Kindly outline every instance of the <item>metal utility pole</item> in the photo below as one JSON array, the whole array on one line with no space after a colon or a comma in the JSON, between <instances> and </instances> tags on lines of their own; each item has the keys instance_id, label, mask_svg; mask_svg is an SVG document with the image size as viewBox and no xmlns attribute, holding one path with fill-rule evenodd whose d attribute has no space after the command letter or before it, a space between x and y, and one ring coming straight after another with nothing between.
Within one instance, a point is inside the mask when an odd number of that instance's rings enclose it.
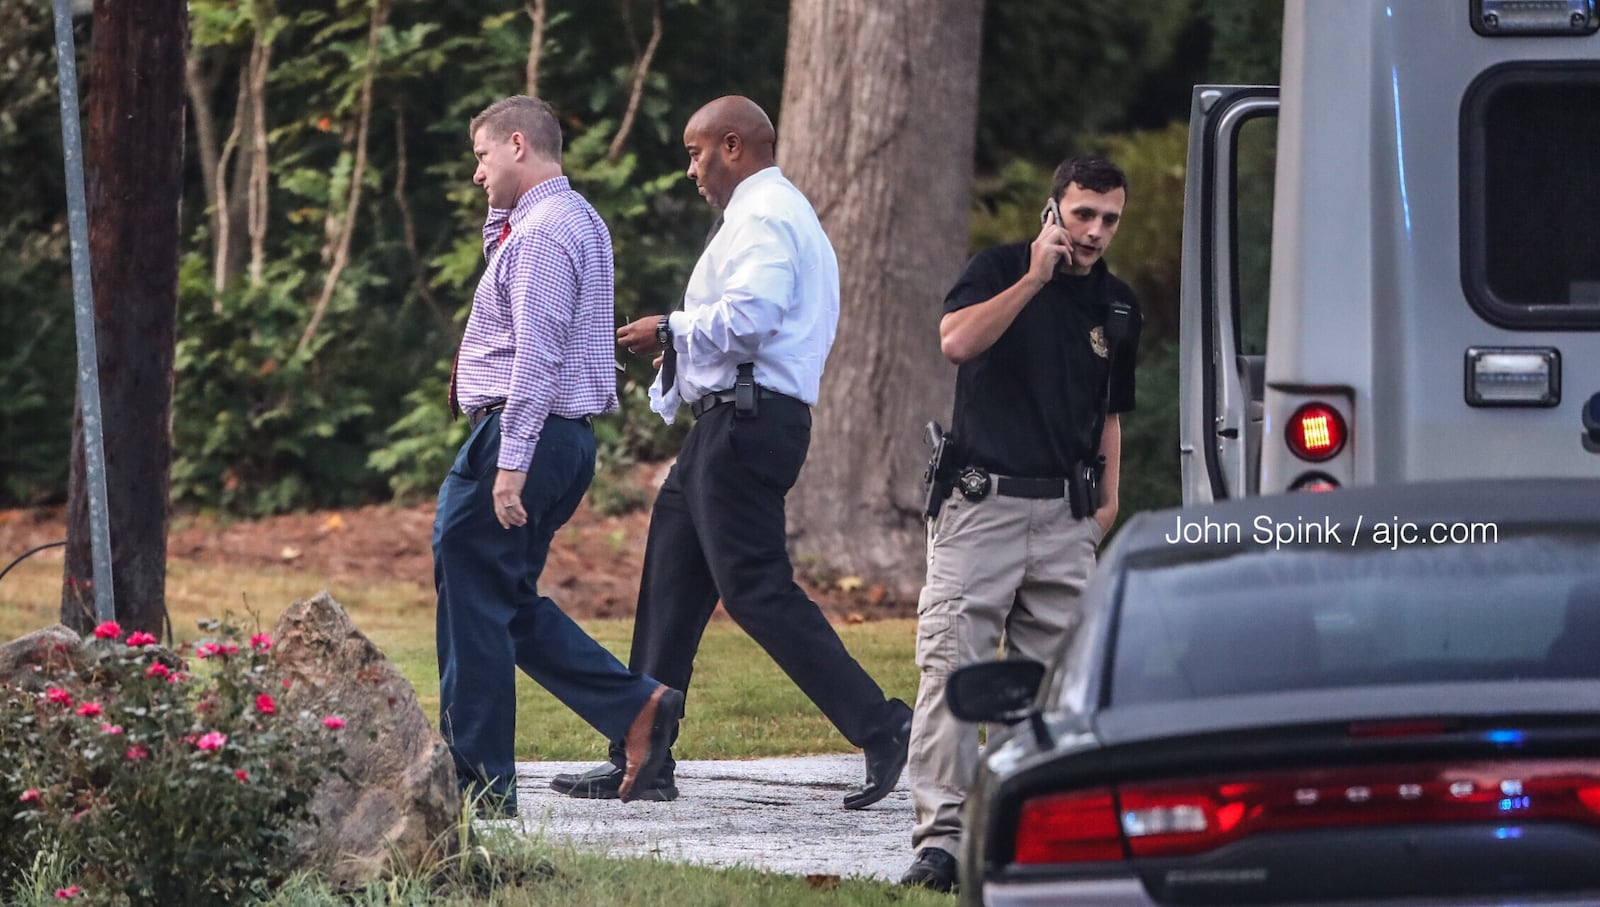
<instances>
[{"instance_id":1,"label":"metal utility pole","mask_svg":"<svg viewBox=\"0 0 1600 907\"><path fill-rule=\"evenodd\" d=\"M67 189L77 348L77 385L82 421L93 562L95 611L99 621L115 620L110 532L93 294L89 256L89 233L83 173L83 149L79 120L75 44L73 32L71 0L53 0L65 170Z\"/></svg>"}]
</instances>

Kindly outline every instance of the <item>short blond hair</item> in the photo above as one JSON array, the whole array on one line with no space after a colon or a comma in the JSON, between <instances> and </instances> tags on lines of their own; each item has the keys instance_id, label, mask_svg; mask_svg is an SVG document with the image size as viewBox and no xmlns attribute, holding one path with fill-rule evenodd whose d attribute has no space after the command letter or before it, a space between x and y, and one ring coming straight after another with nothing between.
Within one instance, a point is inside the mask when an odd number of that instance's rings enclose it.
<instances>
[{"instance_id":1,"label":"short blond hair","mask_svg":"<svg viewBox=\"0 0 1600 907\"><path fill-rule=\"evenodd\" d=\"M487 128L489 138L495 141L504 141L514 133L521 133L535 153L552 162L561 163L562 139L560 126L550 106L544 100L524 95L505 97L491 104L471 120L468 137L475 140L480 129Z\"/></svg>"}]
</instances>

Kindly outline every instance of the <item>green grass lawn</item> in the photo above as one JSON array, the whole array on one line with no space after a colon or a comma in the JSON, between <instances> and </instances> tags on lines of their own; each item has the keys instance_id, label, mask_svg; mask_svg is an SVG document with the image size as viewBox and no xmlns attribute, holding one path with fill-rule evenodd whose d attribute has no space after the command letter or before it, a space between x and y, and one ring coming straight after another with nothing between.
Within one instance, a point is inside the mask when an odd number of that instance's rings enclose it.
<instances>
[{"instance_id":1,"label":"green grass lawn","mask_svg":"<svg viewBox=\"0 0 1600 907\"><path fill-rule=\"evenodd\" d=\"M761 650L730 621L720 618L709 625L695 669L694 684L675 757L682 759L747 758L851 751L852 747ZM197 619L224 615L253 616L267 629L287 605L328 586L319 576L276 568L229 569L175 563L169 573L167 595L174 634L179 642L198 638ZM394 581L345 588L327 587L360 627L389 657L414 686L430 718L437 718L438 701L433 590L413 583ZM600 735L526 677L519 675L517 753L519 761L604 759L605 744ZM896 620L837 626L845 645L890 696L914 701L918 673L913 661L914 621ZM61 569L59 551L26 560L0 582L0 642L57 622ZM631 620L598 620L583 624L602 644L626 661L632 627Z\"/></svg>"}]
</instances>

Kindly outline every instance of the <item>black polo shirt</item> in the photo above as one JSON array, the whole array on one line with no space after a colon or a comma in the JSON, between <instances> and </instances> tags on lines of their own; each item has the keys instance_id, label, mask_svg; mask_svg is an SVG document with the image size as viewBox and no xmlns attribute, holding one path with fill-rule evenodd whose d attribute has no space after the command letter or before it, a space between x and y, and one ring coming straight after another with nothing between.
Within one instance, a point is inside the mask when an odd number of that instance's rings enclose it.
<instances>
[{"instance_id":1,"label":"black polo shirt","mask_svg":"<svg viewBox=\"0 0 1600 907\"><path fill-rule=\"evenodd\" d=\"M1102 259L1084 276L1057 274L1023 309L990 349L959 367L952 424L960 465L978 465L996 474L1031 477L1067 477L1073 464L1091 458L1097 451L1096 423L1105 400L1107 372L1113 366L1109 412L1118 413L1134 409L1134 369L1142 317L1131 287L1111 274ZM994 247L975 255L944 301L945 314L986 301L1017 283L1029 270L1030 243ZM1115 353L1114 366L1109 365L1104 326L1111 298L1127 302L1134 309L1127 334Z\"/></svg>"}]
</instances>

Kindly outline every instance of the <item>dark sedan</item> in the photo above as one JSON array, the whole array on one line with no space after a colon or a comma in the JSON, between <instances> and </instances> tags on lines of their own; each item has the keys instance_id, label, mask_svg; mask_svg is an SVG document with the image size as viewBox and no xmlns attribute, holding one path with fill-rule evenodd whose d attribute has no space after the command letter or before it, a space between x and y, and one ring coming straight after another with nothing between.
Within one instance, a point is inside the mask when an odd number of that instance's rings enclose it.
<instances>
[{"instance_id":1,"label":"dark sedan","mask_svg":"<svg viewBox=\"0 0 1600 907\"><path fill-rule=\"evenodd\" d=\"M967 801L961 872L962 902L988 905L1351 904L1600 904L1600 480L1440 482L1266 498L1136 516L1109 547L1086 595L1085 622L1043 680L1029 663L994 662L958 671L948 694L953 711L970 720L1013 722L991 741Z\"/></svg>"}]
</instances>

